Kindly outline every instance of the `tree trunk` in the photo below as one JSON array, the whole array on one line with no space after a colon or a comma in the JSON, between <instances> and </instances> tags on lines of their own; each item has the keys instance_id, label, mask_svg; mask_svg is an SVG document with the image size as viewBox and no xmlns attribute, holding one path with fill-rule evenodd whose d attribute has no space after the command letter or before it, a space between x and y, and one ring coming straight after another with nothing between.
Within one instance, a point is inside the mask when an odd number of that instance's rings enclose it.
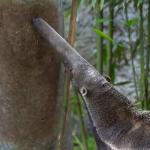
<instances>
[{"instance_id":1,"label":"tree trunk","mask_svg":"<svg viewBox=\"0 0 150 150\"><path fill-rule=\"evenodd\" d=\"M60 98L62 97L63 85L60 81L63 81L63 76L59 59L54 52L55 51L44 42L38 42L42 40L34 30L31 24L32 17L36 16L40 16L44 18L60 33L63 31L62 20L60 13L60 5L59 0L1 0L0 3L0 70L0 149L7 150L54 150L58 140L60 113Z\"/></svg>"}]
</instances>

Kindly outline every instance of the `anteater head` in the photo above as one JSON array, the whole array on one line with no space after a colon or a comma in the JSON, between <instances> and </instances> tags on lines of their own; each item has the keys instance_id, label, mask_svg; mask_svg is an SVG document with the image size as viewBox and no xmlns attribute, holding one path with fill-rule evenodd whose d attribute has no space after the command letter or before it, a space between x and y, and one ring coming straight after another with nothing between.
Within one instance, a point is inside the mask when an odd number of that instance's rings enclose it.
<instances>
[{"instance_id":1,"label":"anteater head","mask_svg":"<svg viewBox=\"0 0 150 150\"><path fill-rule=\"evenodd\" d=\"M107 88L108 83L105 78L101 75L99 73L97 70L82 57L80 55L73 47L57 33L52 27L48 25L49 24L42 19L43 18L35 17L37 18L33 18L33 24L36 29L40 34L50 45L54 47L60 56L61 59L67 69L71 75L73 82L75 86L84 98L86 98L90 97L90 99L96 96L96 97L107 90L108 90L108 86Z\"/></svg>"}]
</instances>

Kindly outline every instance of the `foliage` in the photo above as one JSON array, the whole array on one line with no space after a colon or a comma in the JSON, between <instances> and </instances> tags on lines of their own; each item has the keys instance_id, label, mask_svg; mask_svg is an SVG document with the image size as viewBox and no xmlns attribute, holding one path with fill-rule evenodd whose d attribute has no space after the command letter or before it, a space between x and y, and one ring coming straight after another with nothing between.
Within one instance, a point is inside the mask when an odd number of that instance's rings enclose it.
<instances>
[{"instance_id":1,"label":"foliage","mask_svg":"<svg viewBox=\"0 0 150 150\"><path fill-rule=\"evenodd\" d=\"M109 42L113 42L112 38L105 33L98 29L93 29L93 30L96 34L109 41Z\"/></svg>"},{"instance_id":2,"label":"foliage","mask_svg":"<svg viewBox=\"0 0 150 150\"><path fill-rule=\"evenodd\" d=\"M74 149L72 150L84 150L83 147L82 143L81 143L79 138L73 133L74 141ZM96 150L96 146L95 141L93 137L94 136L89 135L87 141L89 144L89 150Z\"/></svg>"}]
</instances>

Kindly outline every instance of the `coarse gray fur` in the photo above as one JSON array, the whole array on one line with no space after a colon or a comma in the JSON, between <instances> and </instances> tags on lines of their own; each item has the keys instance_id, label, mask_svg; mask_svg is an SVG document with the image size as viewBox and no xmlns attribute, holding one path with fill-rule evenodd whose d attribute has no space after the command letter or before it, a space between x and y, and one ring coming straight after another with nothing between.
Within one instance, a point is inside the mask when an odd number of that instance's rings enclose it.
<instances>
[{"instance_id":1,"label":"coarse gray fur","mask_svg":"<svg viewBox=\"0 0 150 150\"><path fill-rule=\"evenodd\" d=\"M73 83L80 93L84 100L87 108L89 112L99 137L104 142L113 149L117 150L121 149L130 150L140 149L138 150L146 150L150 149L150 113L145 113L141 111L135 109L128 99L120 93L108 82L106 80L98 71L83 58L78 54L76 50L69 45L64 39L41 18L34 18L33 21L34 25L43 38L45 38L49 44L53 46L57 51L59 53L64 65L68 67L72 76Z\"/></svg>"}]
</instances>

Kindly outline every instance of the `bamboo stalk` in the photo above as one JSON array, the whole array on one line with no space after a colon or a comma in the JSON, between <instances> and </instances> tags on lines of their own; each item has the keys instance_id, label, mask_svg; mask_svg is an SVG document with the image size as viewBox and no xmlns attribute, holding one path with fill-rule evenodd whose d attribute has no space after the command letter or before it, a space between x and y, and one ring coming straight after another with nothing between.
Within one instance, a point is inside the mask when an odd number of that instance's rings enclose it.
<instances>
[{"instance_id":1,"label":"bamboo stalk","mask_svg":"<svg viewBox=\"0 0 150 150\"><path fill-rule=\"evenodd\" d=\"M77 9L78 4L77 0L72 0L72 11L71 18L69 34L68 43L69 41L70 45L74 46L75 41L76 25ZM81 134L83 141L84 150L88 150L87 136L86 133L84 122L82 112L82 108L79 97L76 91L75 94L77 100L77 104L79 112L80 122L81 130Z\"/></svg>"},{"instance_id":2,"label":"bamboo stalk","mask_svg":"<svg viewBox=\"0 0 150 150\"><path fill-rule=\"evenodd\" d=\"M79 96L77 91L75 89L75 94L77 102L78 108L78 112L80 120L81 134L83 141L83 150L88 150L88 144L87 139L88 139L86 131L84 122L82 109L80 96Z\"/></svg>"},{"instance_id":3,"label":"bamboo stalk","mask_svg":"<svg viewBox=\"0 0 150 150\"><path fill-rule=\"evenodd\" d=\"M145 79L145 72L144 65L145 67L144 56L144 36L143 31L144 33L143 24L144 21L143 16L143 3L141 3L139 7L140 15L140 26L139 31L140 29L139 33L140 31L140 98L142 101L142 108L143 110L145 106L146 108L145 104L146 106L145 102L145 98L144 96L145 94L144 95L145 89L145 87L144 83Z\"/></svg>"},{"instance_id":4,"label":"bamboo stalk","mask_svg":"<svg viewBox=\"0 0 150 150\"><path fill-rule=\"evenodd\" d=\"M134 84L135 88L136 98L138 99L139 98L138 93L137 82L136 78L136 74L134 62L134 50L132 45L131 34L131 30L129 26L127 26L128 33L129 45L131 52L131 63L133 75ZM129 4L125 3L125 18L127 22L129 21L128 14L128 5Z\"/></svg>"},{"instance_id":5,"label":"bamboo stalk","mask_svg":"<svg viewBox=\"0 0 150 150\"><path fill-rule=\"evenodd\" d=\"M113 18L114 20L114 4L113 6L114 2L113 0L110 0L109 11L110 22L109 23L109 35L111 39L113 39L114 25ZM111 79L112 79L112 83L114 81L113 77L113 73L112 75L113 72L112 70L113 58L113 43L111 42L109 42L109 54L108 58L109 56L108 69L108 74Z\"/></svg>"},{"instance_id":6,"label":"bamboo stalk","mask_svg":"<svg viewBox=\"0 0 150 150\"><path fill-rule=\"evenodd\" d=\"M70 76L66 71L65 78L65 90L66 88L65 93L64 99L65 101L65 109L63 123L62 131L60 139L60 150L62 150L63 149L64 141L66 126L67 119L69 111L69 107L70 93L70 84L71 84L70 80ZM68 40L69 44L73 46L75 41L76 28L76 24L77 10L77 0L72 0L71 12L70 25L69 29Z\"/></svg>"},{"instance_id":7,"label":"bamboo stalk","mask_svg":"<svg viewBox=\"0 0 150 150\"><path fill-rule=\"evenodd\" d=\"M77 0L73 0L72 3L72 13L71 18L72 22L71 20L70 24L69 39L68 40L70 44L71 45L73 46L75 41L76 25L77 8ZM88 150L87 136L86 133L84 122L82 112L82 108L79 97L77 93L78 92L75 92L76 100L77 98L77 103L79 114L80 121L81 131L81 135L83 140L83 144L84 150ZM72 34L73 33L75 34Z\"/></svg>"},{"instance_id":8,"label":"bamboo stalk","mask_svg":"<svg viewBox=\"0 0 150 150\"><path fill-rule=\"evenodd\" d=\"M96 66L97 64L97 69L102 75L103 73L103 38L97 35L97 61ZM103 22L99 23L97 20L102 19L103 19L103 10L100 9L100 0L97 0L96 4L95 8L96 6L95 10L96 9L96 23L97 21L96 25L97 29L101 29L99 30L103 31Z\"/></svg>"},{"instance_id":9,"label":"bamboo stalk","mask_svg":"<svg viewBox=\"0 0 150 150\"><path fill-rule=\"evenodd\" d=\"M149 78L150 64L150 0L148 0L148 23L147 27L148 33L148 37L147 44L148 42L146 53L146 64L145 79L145 97L147 101L146 100L147 103L147 107L149 102L149 106L148 109L150 109L150 105L149 94Z\"/></svg>"},{"instance_id":10,"label":"bamboo stalk","mask_svg":"<svg viewBox=\"0 0 150 150\"><path fill-rule=\"evenodd\" d=\"M68 41L71 46L74 46L76 34L76 24L77 12L78 0L72 0L71 15L70 22L69 33L68 37Z\"/></svg>"},{"instance_id":11,"label":"bamboo stalk","mask_svg":"<svg viewBox=\"0 0 150 150\"><path fill-rule=\"evenodd\" d=\"M64 115L62 127L62 131L60 136L60 140L59 144L60 150L64 150L63 149L65 143L64 142L66 128L66 124L69 110L69 106L70 92L70 78L69 74L65 74L65 79L64 90L65 88L64 93L64 103L65 101L64 108Z\"/></svg>"},{"instance_id":12,"label":"bamboo stalk","mask_svg":"<svg viewBox=\"0 0 150 150\"><path fill-rule=\"evenodd\" d=\"M72 0L71 14L70 23L68 38L68 41L71 46L74 46L75 41L76 25L77 10L78 2L77 0ZM63 141L66 127L66 123L69 110L69 106L70 92L70 77L67 73L66 76L66 93L65 100L66 98L65 112L63 125L63 129L61 137L61 140L59 141L62 141L60 145L61 149L62 150L63 145ZM76 92L77 102L79 112L80 122L81 130L81 134L83 141L84 150L88 150L87 136L86 135L85 127L82 114L81 106L80 102L79 97Z\"/></svg>"}]
</instances>

